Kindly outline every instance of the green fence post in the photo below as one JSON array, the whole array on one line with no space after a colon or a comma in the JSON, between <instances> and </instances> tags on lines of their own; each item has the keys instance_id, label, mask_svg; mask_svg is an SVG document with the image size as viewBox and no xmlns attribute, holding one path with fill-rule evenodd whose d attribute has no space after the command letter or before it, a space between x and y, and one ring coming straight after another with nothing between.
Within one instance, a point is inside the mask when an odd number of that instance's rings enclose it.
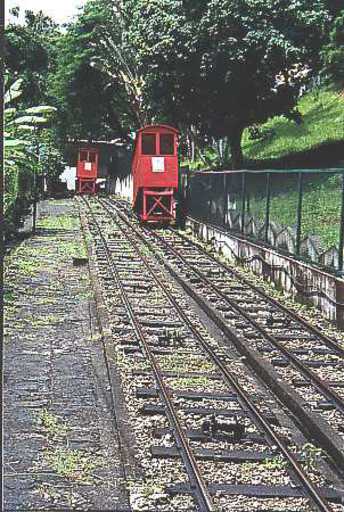
<instances>
[{"instance_id":1,"label":"green fence post","mask_svg":"<svg viewBox=\"0 0 344 512\"><path fill-rule=\"evenodd\" d=\"M242 206L241 225L241 232L244 233L245 225L244 226L245 220L245 215L246 195L246 172L243 172L242 175L242 186L241 190L242 196Z\"/></svg>"},{"instance_id":2,"label":"green fence post","mask_svg":"<svg viewBox=\"0 0 344 512\"><path fill-rule=\"evenodd\" d=\"M228 204L227 189L227 175L225 174L224 173L223 180L224 193L223 198L223 226L227 225L226 224L226 217Z\"/></svg>"},{"instance_id":3,"label":"green fence post","mask_svg":"<svg viewBox=\"0 0 344 512\"><path fill-rule=\"evenodd\" d=\"M265 222L265 234L264 238L266 243L268 242L268 238L270 221L270 213L271 193L271 177L270 173L266 173L266 201Z\"/></svg>"},{"instance_id":4,"label":"green fence post","mask_svg":"<svg viewBox=\"0 0 344 512\"><path fill-rule=\"evenodd\" d=\"M209 193L208 197L207 214L207 220L210 221L211 221L211 213L212 195L212 176L209 172L208 178L209 176Z\"/></svg>"},{"instance_id":5,"label":"green fence post","mask_svg":"<svg viewBox=\"0 0 344 512\"><path fill-rule=\"evenodd\" d=\"M298 176L298 197L297 218L297 223L296 244L296 256L300 256L301 237L302 227L302 213L303 191L303 173L299 171Z\"/></svg>"},{"instance_id":6,"label":"green fence post","mask_svg":"<svg viewBox=\"0 0 344 512\"><path fill-rule=\"evenodd\" d=\"M34 164L33 181L33 219L32 234L36 234L36 230L37 210L37 204L38 200L37 193L37 170L38 170ZM37 163L37 167L39 166L40 158L40 149L38 140L38 136L37 135L36 141Z\"/></svg>"},{"instance_id":7,"label":"green fence post","mask_svg":"<svg viewBox=\"0 0 344 512\"><path fill-rule=\"evenodd\" d=\"M340 226L339 241L339 245L338 264L338 270L341 274L343 271L343 260L344 238L344 172L342 175L342 190L341 211Z\"/></svg>"}]
</instances>

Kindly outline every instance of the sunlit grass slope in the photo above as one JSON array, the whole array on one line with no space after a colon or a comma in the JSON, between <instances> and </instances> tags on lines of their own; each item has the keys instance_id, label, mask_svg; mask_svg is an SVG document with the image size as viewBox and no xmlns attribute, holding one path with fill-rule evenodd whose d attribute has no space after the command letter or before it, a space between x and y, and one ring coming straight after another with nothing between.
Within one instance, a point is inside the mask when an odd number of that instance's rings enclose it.
<instances>
[{"instance_id":1,"label":"sunlit grass slope","mask_svg":"<svg viewBox=\"0 0 344 512\"><path fill-rule=\"evenodd\" d=\"M318 147L323 144L331 142L336 142L344 140L344 96L335 91L327 90L318 90L320 91L310 93L301 98L298 107L303 117L303 123L299 125L281 116L274 117L263 125L263 129L273 130L273 135L266 140L250 140L248 130L245 130L243 141L243 148L245 159L250 160L266 160L282 158L289 155L310 150Z\"/></svg>"}]
</instances>

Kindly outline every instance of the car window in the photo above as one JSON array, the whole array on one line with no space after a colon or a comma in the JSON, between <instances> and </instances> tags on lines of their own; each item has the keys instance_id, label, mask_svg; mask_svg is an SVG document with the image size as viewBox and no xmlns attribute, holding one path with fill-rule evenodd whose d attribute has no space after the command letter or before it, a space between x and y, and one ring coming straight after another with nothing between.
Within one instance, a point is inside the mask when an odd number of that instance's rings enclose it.
<instances>
[{"instance_id":1,"label":"car window","mask_svg":"<svg viewBox=\"0 0 344 512\"><path fill-rule=\"evenodd\" d=\"M160 154L163 155L173 155L174 153L174 135L170 134L161 134L160 137Z\"/></svg>"},{"instance_id":2,"label":"car window","mask_svg":"<svg viewBox=\"0 0 344 512\"><path fill-rule=\"evenodd\" d=\"M156 135L154 134L144 133L146 134L142 134L142 154L145 155L156 155Z\"/></svg>"}]
</instances>

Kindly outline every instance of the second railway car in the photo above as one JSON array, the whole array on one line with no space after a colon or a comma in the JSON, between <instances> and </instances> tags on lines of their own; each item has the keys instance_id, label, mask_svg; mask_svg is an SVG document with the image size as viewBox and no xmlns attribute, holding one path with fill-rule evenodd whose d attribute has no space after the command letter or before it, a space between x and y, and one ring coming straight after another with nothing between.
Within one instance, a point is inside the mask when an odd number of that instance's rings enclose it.
<instances>
[{"instance_id":1,"label":"second railway car","mask_svg":"<svg viewBox=\"0 0 344 512\"><path fill-rule=\"evenodd\" d=\"M174 222L176 217L176 197L178 190L178 130L168 125L159 124L146 126L138 130L136 138L132 164L133 188L133 207L143 222L168 224Z\"/></svg>"},{"instance_id":2,"label":"second railway car","mask_svg":"<svg viewBox=\"0 0 344 512\"><path fill-rule=\"evenodd\" d=\"M94 148L85 146L79 150L78 156L77 169L77 190L79 194L96 194L96 186L98 174L99 164L99 151Z\"/></svg>"}]
</instances>

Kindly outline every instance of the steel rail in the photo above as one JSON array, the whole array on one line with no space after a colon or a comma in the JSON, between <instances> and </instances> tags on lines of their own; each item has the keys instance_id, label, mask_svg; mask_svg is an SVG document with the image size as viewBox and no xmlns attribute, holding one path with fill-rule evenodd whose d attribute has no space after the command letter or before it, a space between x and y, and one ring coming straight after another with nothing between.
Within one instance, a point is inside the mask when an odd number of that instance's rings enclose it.
<instances>
[{"instance_id":1,"label":"steel rail","mask_svg":"<svg viewBox=\"0 0 344 512\"><path fill-rule=\"evenodd\" d=\"M155 232L148 231L158 240L177 258L178 258L189 268L206 284L216 292L227 304L247 321L274 346L288 358L319 390L331 400L336 403L337 407L344 413L344 401L334 390L330 388L329 383L325 380L319 377L286 348L273 336L247 313L234 300L230 298L204 275L204 274L193 265L182 255L167 243L164 238L163 238Z\"/></svg>"},{"instance_id":2,"label":"steel rail","mask_svg":"<svg viewBox=\"0 0 344 512\"><path fill-rule=\"evenodd\" d=\"M102 336L102 351L105 363L107 379L109 384L109 388L111 399L111 406L115 430L117 434L117 439L124 476L127 482L130 478L130 474L128 470L127 450L122 439L122 428L121 428L116 409L116 401L113 380L111 376L111 366L108 353L106 346L106 335L104 331L104 326L101 313L99 312L98 293L98 282L92 275L92 266L90 260L87 267L90 274L92 287L94 292L94 296L98 317L98 322ZM82 233L83 241L86 248L89 261L91 258L91 250L86 238L86 231L83 217L79 210L79 216Z\"/></svg>"},{"instance_id":3,"label":"steel rail","mask_svg":"<svg viewBox=\"0 0 344 512\"><path fill-rule=\"evenodd\" d=\"M128 233L117 223L122 232L131 242L135 249L137 254L141 259L152 277L174 307L184 322L219 369L227 384L230 388L234 388L239 397L241 405L248 409L258 425L263 429L270 439L271 443L277 446L292 468L300 482L305 489L308 495L322 512L331 512L331 509L307 476L293 454L288 449L284 443L274 431L248 395L207 342L185 313L172 294L158 277L145 256L141 253L139 248L134 240L130 239ZM155 249L129 221L117 209L117 213L126 225L148 246L160 264L165 265L163 258L157 253ZM114 214L102 200L100 202L114 220L116 220Z\"/></svg>"},{"instance_id":4,"label":"steel rail","mask_svg":"<svg viewBox=\"0 0 344 512\"><path fill-rule=\"evenodd\" d=\"M201 512L210 512L214 511L214 506L205 482L202 477L197 463L173 406L169 390L165 384L157 362L142 331L141 326L136 316L112 258L111 254L108 248L106 240L96 219L91 207L85 198L84 200L90 211L94 223L97 228L99 234L104 248L108 264L114 279L120 291L122 299L129 314L131 323L137 336L152 367L155 378L165 403L167 415L173 430L177 445L180 449L182 458L190 480L190 484L198 503L199 508Z\"/></svg>"}]
</instances>

